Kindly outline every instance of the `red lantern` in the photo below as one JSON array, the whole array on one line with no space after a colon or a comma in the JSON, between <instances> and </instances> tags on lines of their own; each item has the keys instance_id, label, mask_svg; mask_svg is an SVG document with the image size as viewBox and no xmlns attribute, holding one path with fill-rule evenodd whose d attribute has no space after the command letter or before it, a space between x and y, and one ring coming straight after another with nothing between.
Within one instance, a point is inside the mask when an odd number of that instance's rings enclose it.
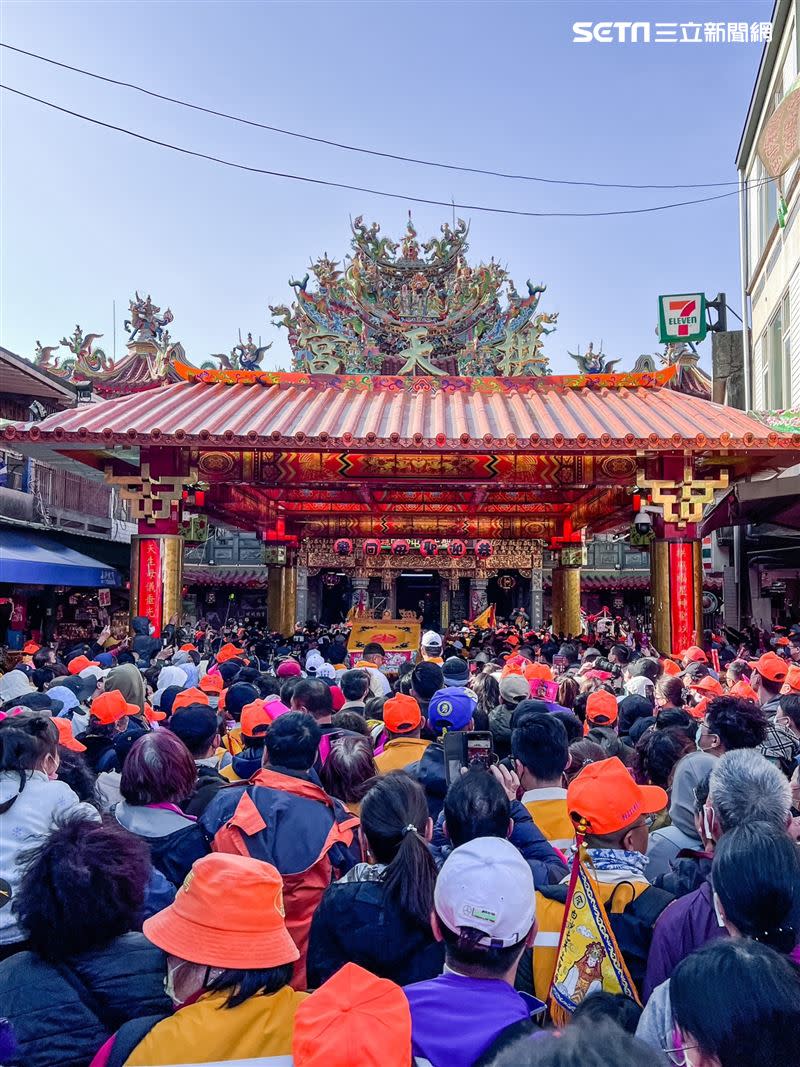
<instances>
[{"instance_id":1,"label":"red lantern","mask_svg":"<svg viewBox=\"0 0 800 1067\"><path fill-rule=\"evenodd\" d=\"M409 542L404 539L397 539L392 542L391 549L393 555L400 557L408 555L410 548Z\"/></svg>"},{"instance_id":2,"label":"red lantern","mask_svg":"<svg viewBox=\"0 0 800 1067\"><path fill-rule=\"evenodd\" d=\"M333 546L334 554L338 556L345 557L351 556L353 552L353 542L348 538L340 538L335 541Z\"/></svg>"},{"instance_id":3,"label":"red lantern","mask_svg":"<svg viewBox=\"0 0 800 1067\"><path fill-rule=\"evenodd\" d=\"M490 541L483 539L475 542L474 548L477 558L484 560L490 558L493 552L493 547Z\"/></svg>"},{"instance_id":4,"label":"red lantern","mask_svg":"<svg viewBox=\"0 0 800 1067\"><path fill-rule=\"evenodd\" d=\"M372 538L364 541L363 546L363 552L366 557L374 557L379 555L381 550L381 544L379 540Z\"/></svg>"},{"instance_id":5,"label":"red lantern","mask_svg":"<svg viewBox=\"0 0 800 1067\"><path fill-rule=\"evenodd\" d=\"M460 540L452 540L448 546L448 554L454 558L461 558L467 553L467 547L464 541Z\"/></svg>"},{"instance_id":6,"label":"red lantern","mask_svg":"<svg viewBox=\"0 0 800 1067\"><path fill-rule=\"evenodd\" d=\"M426 557L432 557L438 555L438 542L433 539L424 539L420 541L420 550L422 555Z\"/></svg>"}]
</instances>

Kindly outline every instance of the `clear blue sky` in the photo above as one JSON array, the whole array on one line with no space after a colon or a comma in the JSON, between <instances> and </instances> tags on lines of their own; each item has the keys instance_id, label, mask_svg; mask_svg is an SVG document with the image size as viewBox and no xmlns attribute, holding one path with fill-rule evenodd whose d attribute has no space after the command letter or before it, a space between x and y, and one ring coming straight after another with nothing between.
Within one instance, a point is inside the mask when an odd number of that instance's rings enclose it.
<instances>
[{"instance_id":1,"label":"clear blue sky","mask_svg":"<svg viewBox=\"0 0 800 1067\"><path fill-rule=\"evenodd\" d=\"M762 48L756 44L573 45L571 23L579 19L671 21L768 20L772 0L669 2L389 3L20 3L5 1L2 14L3 41L198 103L325 137L401 153L546 176L663 183L736 179L733 161ZM240 327L275 343L272 363L289 363L286 334L271 325L266 305L288 302L291 278L324 251L339 259L349 249L348 215L380 220L384 234L400 231L408 209L402 202L238 172L137 142L2 93L2 220L1 343L21 354L32 355L35 339L53 345L78 322L112 350L112 301L117 300L117 355L123 350L122 319L136 287L175 313L172 331L194 362L231 347ZM654 351L658 293L725 289L739 311L737 197L650 215L605 219L525 219L472 213L471 257L506 262L519 288L528 277L549 285L540 308L560 311L560 324L545 347L557 372L574 368L566 353L593 340L627 367L640 352ZM362 156L243 127L2 52L2 81L86 114L170 141L247 163L426 197L537 210L587 210L652 205L725 191L571 189L440 171ZM421 237L437 231L448 210L416 205L413 212Z\"/></svg>"}]
</instances>

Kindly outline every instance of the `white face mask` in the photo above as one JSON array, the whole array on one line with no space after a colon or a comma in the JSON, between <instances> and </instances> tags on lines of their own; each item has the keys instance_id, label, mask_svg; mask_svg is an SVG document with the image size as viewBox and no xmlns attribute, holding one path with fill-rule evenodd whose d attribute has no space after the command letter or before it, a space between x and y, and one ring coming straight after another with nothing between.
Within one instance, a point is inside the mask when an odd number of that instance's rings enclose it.
<instances>
[{"instance_id":1,"label":"white face mask","mask_svg":"<svg viewBox=\"0 0 800 1067\"><path fill-rule=\"evenodd\" d=\"M712 896L713 905L718 924L720 928L725 928L726 924L719 898L715 891Z\"/></svg>"},{"instance_id":2,"label":"white face mask","mask_svg":"<svg viewBox=\"0 0 800 1067\"><path fill-rule=\"evenodd\" d=\"M703 824L706 840L710 841L714 841L713 830L714 810L710 805L706 804L703 808Z\"/></svg>"}]
</instances>

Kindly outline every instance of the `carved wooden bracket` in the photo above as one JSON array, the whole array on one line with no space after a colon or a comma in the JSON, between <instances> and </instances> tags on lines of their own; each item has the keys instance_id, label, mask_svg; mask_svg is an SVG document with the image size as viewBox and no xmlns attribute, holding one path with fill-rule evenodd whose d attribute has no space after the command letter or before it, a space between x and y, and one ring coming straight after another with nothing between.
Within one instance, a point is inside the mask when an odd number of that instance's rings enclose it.
<instances>
[{"instance_id":1,"label":"carved wooden bracket","mask_svg":"<svg viewBox=\"0 0 800 1067\"><path fill-rule=\"evenodd\" d=\"M679 480L648 478L643 467L639 468L637 484L650 492L653 504L663 507L665 523L683 527L691 523L701 522L705 506L713 501L715 490L727 488L729 483L729 471L725 468L721 468L717 477L699 478L694 473L691 460L687 457L684 461L683 479Z\"/></svg>"}]
</instances>

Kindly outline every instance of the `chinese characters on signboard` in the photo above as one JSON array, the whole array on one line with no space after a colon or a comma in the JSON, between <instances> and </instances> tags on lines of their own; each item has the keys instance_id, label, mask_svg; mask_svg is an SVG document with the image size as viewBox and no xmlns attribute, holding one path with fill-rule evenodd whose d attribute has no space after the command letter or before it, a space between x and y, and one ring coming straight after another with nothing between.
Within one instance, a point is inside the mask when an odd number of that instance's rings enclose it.
<instances>
[{"instance_id":1,"label":"chinese characters on signboard","mask_svg":"<svg viewBox=\"0 0 800 1067\"><path fill-rule=\"evenodd\" d=\"M143 538L138 541L139 560L138 583L138 596L139 614L148 618L155 628L155 634L160 634L163 621L162 612L162 587L163 583L161 561L161 542L156 538Z\"/></svg>"}]
</instances>

